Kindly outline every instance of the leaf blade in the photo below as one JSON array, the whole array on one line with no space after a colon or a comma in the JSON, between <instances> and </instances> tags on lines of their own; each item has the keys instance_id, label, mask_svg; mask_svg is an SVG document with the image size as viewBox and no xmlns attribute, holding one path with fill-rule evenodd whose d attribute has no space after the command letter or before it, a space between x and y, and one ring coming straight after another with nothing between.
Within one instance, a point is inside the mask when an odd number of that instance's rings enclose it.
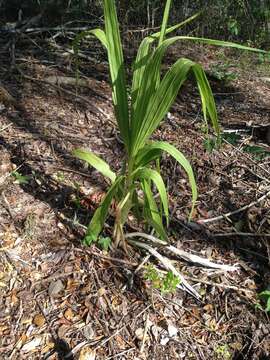
<instances>
[{"instance_id":1,"label":"leaf blade","mask_svg":"<svg viewBox=\"0 0 270 360\"><path fill-rule=\"evenodd\" d=\"M104 8L105 30L107 41L107 49L109 64L111 78L112 94L113 101L116 119L127 151L129 152L130 135L129 130L129 118L128 101L126 83L126 79L123 54L116 9L115 2L110 0L104 0Z\"/></svg>"},{"instance_id":2,"label":"leaf blade","mask_svg":"<svg viewBox=\"0 0 270 360\"><path fill-rule=\"evenodd\" d=\"M85 238L83 239L84 244L89 245L93 242L97 241L98 237L98 236L102 230L103 227L108 214L109 208L113 198L115 195L124 178L123 176L119 176L111 186L101 204L97 209L94 214L88 226Z\"/></svg>"},{"instance_id":3,"label":"leaf blade","mask_svg":"<svg viewBox=\"0 0 270 360\"><path fill-rule=\"evenodd\" d=\"M148 151L152 152L151 151L156 149L161 150L166 152L174 158L184 169L188 176L189 182L191 187L192 195L192 208L190 214L190 218L194 210L196 199L197 201L198 194L196 182L193 170L189 162L183 154L175 147L169 143L168 142L158 141L159 142L154 142L146 146L145 146L144 150L146 157Z\"/></svg>"},{"instance_id":4,"label":"leaf blade","mask_svg":"<svg viewBox=\"0 0 270 360\"><path fill-rule=\"evenodd\" d=\"M151 180L155 185L157 189L160 196L161 201L165 217L168 225L169 219L168 201L166 189L162 178L158 172L152 169L145 167L142 168L137 168L132 175L132 176L134 180L137 178L147 180Z\"/></svg>"},{"instance_id":5,"label":"leaf blade","mask_svg":"<svg viewBox=\"0 0 270 360\"><path fill-rule=\"evenodd\" d=\"M114 182L116 178L116 174L111 170L109 165L102 159L90 151L85 150L81 149L77 149L73 151L73 154L78 158L85 161L96 169L106 177L107 177L113 182Z\"/></svg>"}]
</instances>

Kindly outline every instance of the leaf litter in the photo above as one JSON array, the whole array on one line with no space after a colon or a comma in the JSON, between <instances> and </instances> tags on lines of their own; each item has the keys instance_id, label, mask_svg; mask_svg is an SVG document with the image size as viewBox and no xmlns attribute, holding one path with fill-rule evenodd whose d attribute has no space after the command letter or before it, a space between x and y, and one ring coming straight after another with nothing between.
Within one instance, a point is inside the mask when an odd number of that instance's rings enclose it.
<instances>
[{"instance_id":1,"label":"leaf litter","mask_svg":"<svg viewBox=\"0 0 270 360\"><path fill-rule=\"evenodd\" d=\"M162 160L170 196L171 224L171 240L177 249L206 257L210 261L240 266L238 271L229 273L216 269L205 269L182 260L177 262L177 267L201 295L200 302L180 290L171 294L162 294L144 279L141 268L136 272L142 261L140 254L133 253L128 257L120 252L108 252L97 247L85 248L79 243L84 231L78 224L87 225L92 212L97 207L106 186L102 178L90 169L86 169L70 156L73 149L83 145L100 154L118 170L123 147L114 129L112 110L106 98L110 97L107 81L96 81L90 72L87 77L95 84L95 94L89 94L86 89L78 89L79 93L93 103L95 110L89 104L38 81L21 80L20 87L23 93L24 113L8 106L0 115L0 154L0 218L0 320L0 356L4 359L76 358L80 359L141 358L161 359L170 358L213 359L225 348L231 358L239 356L254 359L269 355L270 328L268 315L256 308L258 292L269 285L269 244L266 237L241 236L236 233L269 234L269 198L264 198L263 202L221 221L200 225L198 220L209 219L240 208L262 196L269 187L269 159L254 160L250 154L240 153L241 148L224 142L221 151L206 152L203 143L204 137L196 121L199 111L198 98L189 83L169 117L154 134L157 139L170 141L188 155L196 172L200 195L196 209L193 227L185 224L190 203L188 184L180 168L171 160L166 158ZM229 94L218 102L221 124L256 121L260 124L269 121L269 112L260 101L263 91L265 104L269 104L270 99L266 92L267 86L258 80L251 81L244 72L230 89L222 87L220 82L213 82L215 92ZM67 68L57 69L48 68L30 60L22 66L25 73L40 79L45 76L71 76ZM11 77L6 79L5 84L15 95L19 84ZM28 181L18 182L10 174L15 171ZM109 219L105 233L109 238L111 229ZM6 60L1 57L3 69L9 69Z\"/></svg>"}]
</instances>

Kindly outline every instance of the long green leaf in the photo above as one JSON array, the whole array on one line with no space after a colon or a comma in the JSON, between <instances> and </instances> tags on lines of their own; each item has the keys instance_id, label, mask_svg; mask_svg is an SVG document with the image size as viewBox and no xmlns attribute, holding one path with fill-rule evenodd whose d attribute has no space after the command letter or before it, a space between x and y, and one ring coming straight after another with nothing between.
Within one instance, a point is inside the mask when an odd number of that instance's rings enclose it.
<instances>
[{"instance_id":1,"label":"long green leaf","mask_svg":"<svg viewBox=\"0 0 270 360\"><path fill-rule=\"evenodd\" d=\"M263 49L254 48L243 45L237 43L219 40L204 38L197 37L183 36L176 36L178 37L173 37L168 40L172 40L172 42L174 42L178 40L185 40L197 42L209 45L212 45L222 47L227 47L254 52L267 54L270 51L261 50Z\"/></svg>"},{"instance_id":2,"label":"long green leaf","mask_svg":"<svg viewBox=\"0 0 270 360\"><path fill-rule=\"evenodd\" d=\"M83 39L89 36L95 36L102 44L106 49L107 47L107 41L106 36L103 30L98 28L96 29L92 29L83 31L76 35L76 36L72 43L73 50L75 54L78 54L80 43Z\"/></svg>"},{"instance_id":3,"label":"long green leaf","mask_svg":"<svg viewBox=\"0 0 270 360\"><path fill-rule=\"evenodd\" d=\"M89 164L95 168L106 177L107 177L113 182L114 182L116 178L116 174L111 170L109 165L103 160L93 153L89 151L81 149L77 149L73 151L73 154L78 158L85 161Z\"/></svg>"},{"instance_id":4,"label":"long green leaf","mask_svg":"<svg viewBox=\"0 0 270 360\"><path fill-rule=\"evenodd\" d=\"M160 38L162 32L157 32L149 36L144 38L141 43L138 50L135 62L133 67L134 71L133 73L132 88L131 96L132 100L132 113L133 113L136 106L138 91L141 86L142 80L144 76L144 72L147 64L151 56L151 44L155 41ZM177 30L192 21L196 19L201 13L196 13L196 14L187 19L182 22L168 28L165 32L166 35L172 32ZM133 115L131 114L131 119L133 119Z\"/></svg>"},{"instance_id":5,"label":"long green leaf","mask_svg":"<svg viewBox=\"0 0 270 360\"><path fill-rule=\"evenodd\" d=\"M142 180L142 187L145 197L144 211L147 219L151 226L155 227L154 228L165 241L166 235L166 233L163 226L162 218L159 211L157 204L153 195L151 187L148 180Z\"/></svg>"},{"instance_id":6,"label":"long green leaf","mask_svg":"<svg viewBox=\"0 0 270 360\"><path fill-rule=\"evenodd\" d=\"M165 37L166 30L169 16L170 8L171 4L171 0L167 0L166 2L165 11L164 9L162 24L160 34L159 41L158 45L161 45Z\"/></svg>"},{"instance_id":7,"label":"long green leaf","mask_svg":"<svg viewBox=\"0 0 270 360\"><path fill-rule=\"evenodd\" d=\"M95 212L87 229L86 235L84 239L84 243L89 246L92 242L97 241L98 237L98 236L102 230L103 227L106 219L108 215L109 208L113 198L121 185L122 181L124 180L124 176L119 176L111 186L101 204Z\"/></svg>"},{"instance_id":8,"label":"long green leaf","mask_svg":"<svg viewBox=\"0 0 270 360\"><path fill-rule=\"evenodd\" d=\"M181 59L176 62L166 74L162 80L158 88L152 95L148 94L148 100L147 104L143 99L142 109L137 109L139 114L136 114L136 122L134 125L132 135L132 154L136 155L138 151L153 132L169 110L177 95L180 88L186 79L189 71L193 65L192 61L185 59ZM155 65L159 66L160 64Z\"/></svg>"},{"instance_id":9,"label":"long green leaf","mask_svg":"<svg viewBox=\"0 0 270 360\"><path fill-rule=\"evenodd\" d=\"M145 136L145 129L148 125L149 121L147 113L152 112L152 99L157 97L157 90L156 87L158 75L161 71L161 62L166 49L177 41L186 40L195 41L218 46L225 46L243 50L247 50L255 52L261 52L266 53L265 51L248 47L238 44L217 40L203 38L182 36L177 36L166 40L155 50L153 54L148 60L144 70L143 76L141 80L140 86L136 94L136 105L134 108L132 120L131 119L132 142L131 146L133 155L138 151L137 141L142 144L149 135ZM212 91L207 97L205 92L203 100L203 110L210 116L214 126L215 127L214 123L216 123L214 112L210 109L205 109L204 105L206 104L205 100L208 99L207 104L210 105L212 95ZM195 68L195 76L205 83L205 78L199 75ZM199 87L201 94L201 90L206 89L206 85ZM158 95L160 97L162 97L162 93ZM179 60L176 65L179 66ZM178 76L179 79L182 76Z\"/></svg>"},{"instance_id":10,"label":"long green leaf","mask_svg":"<svg viewBox=\"0 0 270 360\"><path fill-rule=\"evenodd\" d=\"M138 179L151 180L155 185L159 193L164 213L168 225L169 218L168 201L166 189L162 178L158 172L152 169L148 168L144 167L146 168L140 168L136 169L132 175L134 180Z\"/></svg>"},{"instance_id":11,"label":"long green leaf","mask_svg":"<svg viewBox=\"0 0 270 360\"><path fill-rule=\"evenodd\" d=\"M201 16L202 11L201 11L197 13L188 18L181 22L170 27L166 29L165 33L166 35L170 33L179 29L185 25L196 19L200 14ZM150 38L155 39L159 38L160 36L160 32L157 32L150 35L149 36Z\"/></svg>"},{"instance_id":12,"label":"long green leaf","mask_svg":"<svg viewBox=\"0 0 270 360\"><path fill-rule=\"evenodd\" d=\"M175 159L183 168L187 174L191 188L192 194L192 207L190 215L191 214L192 215L197 198L198 194L197 189L195 178L192 168L189 162L183 154L176 148L172 145L166 142L158 141L160 142L154 142L150 144L145 146L141 151L145 153L141 155L142 159L141 161L143 164L143 158L149 159L148 154L154 151L155 150L161 150L166 152L170 155L175 158Z\"/></svg>"},{"instance_id":13,"label":"long green leaf","mask_svg":"<svg viewBox=\"0 0 270 360\"><path fill-rule=\"evenodd\" d=\"M207 122L207 115L209 116L212 122L212 125L219 139L220 133L220 129L218 121L217 112L215 103L211 88L205 73L201 66L198 64L194 64L192 68L194 74L197 81L197 85L199 89L201 99L202 103L202 107L205 121Z\"/></svg>"},{"instance_id":14,"label":"long green leaf","mask_svg":"<svg viewBox=\"0 0 270 360\"><path fill-rule=\"evenodd\" d=\"M138 167L143 167L149 164L151 161L156 160L160 158L162 154L162 151L159 149L155 148L151 149L146 145L146 146L139 150L139 151L136 157L135 164Z\"/></svg>"},{"instance_id":15,"label":"long green leaf","mask_svg":"<svg viewBox=\"0 0 270 360\"><path fill-rule=\"evenodd\" d=\"M127 151L129 153L130 134L129 129L129 116L127 92L125 75L124 62L122 47L116 9L114 0L104 0L104 8L105 30L107 41L108 58L112 85L112 95L116 117L120 131L122 137Z\"/></svg>"}]
</instances>

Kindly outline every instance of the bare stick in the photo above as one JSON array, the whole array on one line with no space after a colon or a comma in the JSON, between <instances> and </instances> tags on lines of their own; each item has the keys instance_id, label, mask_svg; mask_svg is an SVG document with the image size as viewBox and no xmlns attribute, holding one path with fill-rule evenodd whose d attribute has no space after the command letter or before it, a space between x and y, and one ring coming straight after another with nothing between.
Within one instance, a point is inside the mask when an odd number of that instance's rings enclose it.
<instances>
[{"instance_id":1,"label":"bare stick","mask_svg":"<svg viewBox=\"0 0 270 360\"><path fill-rule=\"evenodd\" d=\"M259 203L269 196L270 194L270 190L268 190L265 194L258 199L254 201L247 205L243 206L243 207L231 212L215 217L207 219L198 220L197 222L200 224L203 224L215 222L223 219L227 219L229 217L233 215L244 211Z\"/></svg>"},{"instance_id":2,"label":"bare stick","mask_svg":"<svg viewBox=\"0 0 270 360\"><path fill-rule=\"evenodd\" d=\"M0 129L0 133L1 132L5 130L14 124L11 123L7 125Z\"/></svg>"},{"instance_id":3,"label":"bare stick","mask_svg":"<svg viewBox=\"0 0 270 360\"><path fill-rule=\"evenodd\" d=\"M186 261L201 265L209 268L218 269L225 271L234 271L238 269L238 267L234 266L227 265L215 263L210 261L209 260L187 252L183 250L177 248L171 245L168 245L161 240L151 235L150 235L143 233L137 232L133 232L135 233L130 233L125 235L126 238L139 237L145 238L156 244L163 245L165 249L171 252L180 257Z\"/></svg>"},{"instance_id":4,"label":"bare stick","mask_svg":"<svg viewBox=\"0 0 270 360\"><path fill-rule=\"evenodd\" d=\"M200 283L211 286L215 287L219 287L220 288L232 290L244 292L248 293L253 294L256 292L251 290L250 290L246 288L243 288L231 285L227 285L225 284L212 282L210 281L202 280L195 278L191 277L187 277L188 280L195 282Z\"/></svg>"},{"instance_id":5,"label":"bare stick","mask_svg":"<svg viewBox=\"0 0 270 360\"><path fill-rule=\"evenodd\" d=\"M145 345L146 338L148 330L149 324L149 314L147 314L146 322L145 323L145 327L143 335L142 344L141 343L140 353L143 353Z\"/></svg>"},{"instance_id":6,"label":"bare stick","mask_svg":"<svg viewBox=\"0 0 270 360\"><path fill-rule=\"evenodd\" d=\"M236 232L232 232L228 233L217 233L209 234L213 237L231 237L235 236L248 237L270 237L270 234L264 233L254 233Z\"/></svg>"}]
</instances>

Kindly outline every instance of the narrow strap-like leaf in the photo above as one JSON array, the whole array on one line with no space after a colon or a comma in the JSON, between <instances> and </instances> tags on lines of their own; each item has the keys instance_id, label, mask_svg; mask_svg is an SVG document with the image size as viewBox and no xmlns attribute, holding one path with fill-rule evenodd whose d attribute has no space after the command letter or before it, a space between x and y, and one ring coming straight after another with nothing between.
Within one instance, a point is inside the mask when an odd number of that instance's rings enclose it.
<instances>
[{"instance_id":1,"label":"narrow strap-like leaf","mask_svg":"<svg viewBox=\"0 0 270 360\"><path fill-rule=\"evenodd\" d=\"M149 224L154 227L154 228L162 238L164 240L166 240L167 236L163 226L162 217L160 216L160 212L158 208L157 204L153 195L151 187L148 180L142 180L142 186L145 197L145 204L144 209L146 212L146 217L148 221Z\"/></svg>"},{"instance_id":2,"label":"narrow strap-like leaf","mask_svg":"<svg viewBox=\"0 0 270 360\"><path fill-rule=\"evenodd\" d=\"M206 44L239 49L263 53L268 53L265 51L245 46L235 43L196 37L180 36L176 36L171 38L164 40L161 45L157 48L149 59L145 68L143 77L142 77L140 86L137 92L137 99L131 123L132 138L131 151L133 155L139 150L138 143L142 144L149 135L146 130L149 124L149 117L151 117L153 101L161 102L162 93L156 89L157 79L157 74L161 72L161 62L165 52L168 47L177 41L186 40L204 43ZM207 106L211 103L212 92L206 97L204 94L203 103L204 116L207 112L211 119L214 127L217 127L214 124L216 122L214 112L210 110L210 106L207 110L204 106L208 97ZM184 60L185 64L181 60L176 63L179 71L180 71L180 65L187 70L188 60ZM205 82L205 78L199 74L195 66L194 71L197 80ZM181 85L184 80L179 78L184 78L180 75L174 77L179 79L173 84L176 85L181 80ZM202 86L202 82L199 87L200 93L204 87L206 90L206 85ZM176 69L173 65L172 70L170 77ZM167 88L172 90L172 86L167 85ZM189 66L196 65L190 61ZM150 125L149 130L153 131ZM157 125L162 118L157 121ZM163 85L163 94L165 90ZM179 85L177 92L180 87Z\"/></svg>"},{"instance_id":3,"label":"narrow strap-like leaf","mask_svg":"<svg viewBox=\"0 0 270 360\"><path fill-rule=\"evenodd\" d=\"M137 153L135 164L139 167L143 167L149 164L151 161L159 159L161 157L162 153L161 149L154 148L150 149L146 144L146 146L139 150L138 155Z\"/></svg>"},{"instance_id":4,"label":"narrow strap-like leaf","mask_svg":"<svg viewBox=\"0 0 270 360\"><path fill-rule=\"evenodd\" d=\"M186 173L187 173L192 192L192 208L190 213L190 217L192 215L196 200L198 195L196 183L194 174L191 166L189 162L183 154L176 148L172 145L166 142L158 141L145 146L143 150L146 158L148 157L147 154L149 151L150 153L154 150L162 150L166 152L173 157L174 157L177 162L182 166ZM143 163L143 158L142 161Z\"/></svg>"},{"instance_id":5,"label":"narrow strap-like leaf","mask_svg":"<svg viewBox=\"0 0 270 360\"><path fill-rule=\"evenodd\" d=\"M188 73L193 65L192 61L185 59L180 59L170 68L162 80L157 90L153 93L152 97L148 101L148 106L144 109L138 109L138 115L136 117L137 122L133 128L132 141L132 153L134 156L153 132L167 113L175 99L180 88L186 79ZM160 66L159 63L154 66ZM163 55L159 53L161 57Z\"/></svg>"},{"instance_id":6,"label":"narrow strap-like leaf","mask_svg":"<svg viewBox=\"0 0 270 360\"><path fill-rule=\"evenodd\" d=\"M87 150L79 149L73 150L73 154L78 158L85 161L96 169L106 177L107 177L113 182L115 181L116 175L110 168L110 166L102 159L93 153Z\"/></svg>"},{"instance_id":7,"label":"narrow strap-like leaf","mask_svg":"<svg viewBox=\"0 0 270 360\"><path fill-rule=\"evenodd\" d=\"M91 36L95 36L102 44L106 49L107 47L107 41L106 36L103 30L98 28L96 29L91 29L83 31L78 34L77 34L72 43L73 50L75 54L78 54L80 43L83 39L91 35Z\"/></svg>"},{"instance_id":8,"label":"narrow strap-like leaf","mask_svg":"<svg viewBox=\"0 0 270 360\"><path fill-rule=\"evenodd\" d=\"M105 31L107 42L107 47L112 87L112 95L116 118L126 149L129 153L130 134L129 131L129 117L128 102L123 54L118 21L116 9L114 0L104 0L104 9Z\"/></svg>"},{"instance_id":9,"label":"narrow strap-like leaf","mask_svg":"<svg viewBox=\"0 0 270 360\"><path fill-rule=\"evenodd\" d=\"M171 4L171 0L167 0L166 2L165 9L163 15L163 17L162 24L159 38L159 42L158 45L160 45L163 41L165 37L166 30L168 21L170 8Z\"/></svg>"},{"instance_id":10,"label":"narrow strap-like leaf","mask_svg":"<svg viewBox=\"0 0 270 360\"><path fill-rule=\"evenodd\" d=\"M89 246L92 242L97 241L98 237L98 236L102 230L103 227L106 219L108 215L109 208L113 198L122 182L124 178L123 176L119 176L111 186L101 204L95 212L87 229L86 235L84 239L84 243Z\"/></svg>"},{"instance_id":11,"label":"narrow strap-like leaf","mask_svg":"<svg viewBox=\"0 0 270 360\"><path fill-rule=\"evenodd\" d=\"M162 178L158 172L152 169L144 167L145 168L139 168L133 172L132 177L133 175L134 180L139 179L151 180L155 185L159 193L161 201L163 208L164 214L166 218L166 219L168 225L169 219L168 201L166 189Z\"/></svg>"},{"instance_id":12,"label":"narrow strap-like leaf","mask_svg":"<svg viewBox=\"0 0 270 360\"><path fill-rule=\"evenodd\" d=\"M137 106L138 92L142 85L142 79L144 78L146 66L151 56L151 44L155 41L159 39L161 35L161 32L157 32L149 36L144 38L141 43L139 47L133 69L132 91L131 92L132 105L131 122L137 121L136 120L133 115L134 114L134 110ZM182 22L170 27L164 30L166 35L182 27L197 18L201 14L196 12L196 14L187 19ZM146 73L146 77L150 73Z\"/></svg>"}]
</instances>

